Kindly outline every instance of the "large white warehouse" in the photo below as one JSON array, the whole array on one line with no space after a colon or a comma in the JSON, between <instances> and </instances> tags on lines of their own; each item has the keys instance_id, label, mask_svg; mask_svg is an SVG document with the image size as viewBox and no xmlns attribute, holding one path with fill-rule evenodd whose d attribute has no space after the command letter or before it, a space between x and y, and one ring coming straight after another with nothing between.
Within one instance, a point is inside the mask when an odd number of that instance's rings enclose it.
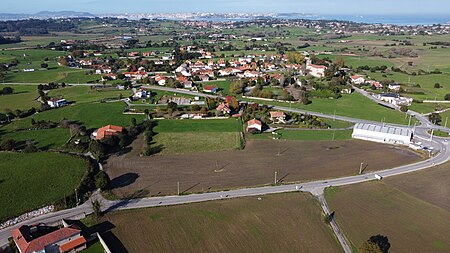
<instances>
[{"instance_id":1,"label":"large white warehouse","mask_svg":"<svg viewBox=\"0 0 450 253\"><path fill-rule=\"evenodd\" d=\"M352 138L370 141L384 143L394 144L409 145L411 142L413 137L413 133L411 129L407 128L385 125L362 123L357 123L354 127L352 135Z\"/></svg>"}]
</instances>

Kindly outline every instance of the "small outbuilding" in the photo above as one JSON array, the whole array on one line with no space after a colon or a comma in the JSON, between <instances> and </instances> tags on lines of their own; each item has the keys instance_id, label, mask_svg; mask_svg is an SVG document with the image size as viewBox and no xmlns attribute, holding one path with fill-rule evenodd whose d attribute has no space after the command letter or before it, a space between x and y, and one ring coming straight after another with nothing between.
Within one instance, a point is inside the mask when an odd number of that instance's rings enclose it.
<instances>
[{"instance_id":1,"label":"small outbuilding","mask_svg":"<svg viewBox=\"0 0 450 253\"><path fill-rule=\"evenodd\" d=\"M409 145L413 138L413 133L410 128L393 126L381 124L357 123L354 127L352 135L352 138L382 143L392 144Z\"/></svg>"}]
</instances>

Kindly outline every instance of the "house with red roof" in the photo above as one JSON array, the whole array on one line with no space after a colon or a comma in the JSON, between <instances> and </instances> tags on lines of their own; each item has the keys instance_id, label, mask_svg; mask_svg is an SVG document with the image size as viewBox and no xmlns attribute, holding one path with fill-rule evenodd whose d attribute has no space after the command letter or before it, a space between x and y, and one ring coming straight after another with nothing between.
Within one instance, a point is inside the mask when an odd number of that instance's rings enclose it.
<instances>
[{"instance_id":1,"label":"house with red roof","mask_svg":"<svg viewBox=\"0 0 450 253\"><path fill-rule=\"evenodd\" d=\"M353 84L357 84L357 85L365 83L365 81L364 76L358 75L354 75L350 77L350 79Z\"/></svg>"},{"instance_id":2,"label":"house with red roof","mask_svg":"<svg viewBox=\"0 0 450 253\"><path fill-rule=\"evenodd\" d=\"M325 71L327 68L326 66L311 64L308 62L307 66L306 64L306 69L308 70L310 75L315 77L317 78L321 78L325 76Z\"/></svg>"},{"instance_id":3,"label":"house with red roof","mask_svg":"<svg viewBox=\"0 0 450 253\"><path fill-rule=\"evenodd\" d=\"M57 229L40 224L36 225L24 225L11 231L12 237L20 253L53 252L61 253L76 252L86 249L86 240L81 233L82 231L79 227L73 224L69 225L63 221L64 227Z\"/></svg>"},{"instance_id":4,"label":"house with red roof","mask_svg":"<svg viewBox=\"0 0 450 253\"><path fill-rule=\"evenodd\" d=\"M218 88L217 87L216 85L206 85L203 87L203 91L209 93L216 93Z\"/></svg>"},{"instance_id":5,"label":"house with red roof","mask_svg":"<svg viewBox=\"0 0 450 253\"><path fill-rule=\"evenodd\" d=\"M116 136L120 134L123 130L123 127L120 126L108 125L106 126L105 126L96 130L92 135L95 139L100 140L101 140L109 136Z\"/></svg>"},{"instance_id":6,"label":"house with red roof","mask_svg":"<svg viewBox=\"0 0 450 253\"><path fill-rule=\"evenodd\" d=\"M278 111L271 111L270 114L270 118L273 123L286 123L286 114L284 112Z\"/></svg>"},{"instance_id":7,"label":"house with red roof","mask_svg":"<svg viewBox=\"0 0 450 253\"><path fill-rule=\"evenodd\" d=\"M222 113L223 114L230 114L231 112L231 110L227 103L223 102L218 105L220 106L217 106L216 110Z\"/></svg>"},{"instance_id":8,"label":"house with red roof","mask_svg":"<svg viewBox=\"0 0 450 253\"><path fill-rule=\"evenodd\" d=\"M262 122L256 119L252 119L247 122L247 131L251 133L260 133L262 130Z\"/></svg>"}]
</instances>

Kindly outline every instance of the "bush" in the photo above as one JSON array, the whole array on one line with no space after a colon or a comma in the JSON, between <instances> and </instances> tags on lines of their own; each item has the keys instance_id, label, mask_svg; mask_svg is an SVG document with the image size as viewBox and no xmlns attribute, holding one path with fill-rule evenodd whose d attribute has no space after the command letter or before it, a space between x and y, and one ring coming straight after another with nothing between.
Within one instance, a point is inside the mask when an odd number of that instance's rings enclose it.
<instances>
[{"instance_id":1,"label":"bush","mask_svg":"<svg viewBox=\"0 0 450 253\"><path fill-rule=\"evenodd\" d=\"M446 94L444 97L445 100L450 101L450 94Z\"/></svg>"},{"instance_id":2,"label":"bush","mask_svg":"<svg viewBox=\"0 0 450 253\"><path fill-rule=\"evenodd\" d=\"M102 171L99 171L95 176L95 183L96 187L102 190L106 189L106 188L110 181L110 179L106 172Z\"/></svg>"},{"instance_id":3,"label":"bush","mask_svg":"<svg viewBox=\"0 0 450 253\"><path fill-rule=\"evenodd\" d=\"M16 145L16 142L12 139L7 139L3 140L0 144L0 149L3 150L10 151L14 149Z\"/></svg>"}]
</instances>

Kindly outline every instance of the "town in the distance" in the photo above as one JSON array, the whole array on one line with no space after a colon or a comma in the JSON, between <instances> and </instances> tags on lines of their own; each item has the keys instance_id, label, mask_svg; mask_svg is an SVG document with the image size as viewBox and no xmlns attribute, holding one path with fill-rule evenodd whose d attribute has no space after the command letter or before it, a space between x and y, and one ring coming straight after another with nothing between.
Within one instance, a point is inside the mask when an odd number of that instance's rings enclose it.
<instances>
[{"instance_id":1,"label":"town in the distance","mask_svg":"<svg viewBox=\"0 0 450 253\"><path fill-rule=\"evenodd\" d=\"M0 14L0 253L221 252L339 252L352 253L423 252L450 252L450 127L450 21L425 24L401 17L398 22L369 22L330 18L315 14L251 12L219 13L208 12L148 13L143 10L137 14L94 14L74 11Z\"/></svg>"}]
</instances>

